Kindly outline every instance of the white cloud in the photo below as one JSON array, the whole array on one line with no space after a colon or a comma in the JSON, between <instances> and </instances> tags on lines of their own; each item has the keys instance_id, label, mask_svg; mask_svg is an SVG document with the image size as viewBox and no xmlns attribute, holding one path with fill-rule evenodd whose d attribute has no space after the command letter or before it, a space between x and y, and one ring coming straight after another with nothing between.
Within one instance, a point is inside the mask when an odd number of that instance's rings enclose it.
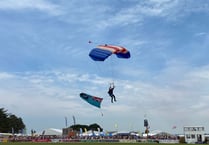
<instances>
[{"instance_id":1,"label":"white cloud","mask_svg":"<svg viewBox=\"0 0 209 145\"><path fill-rule=\"evenodd\" d=\"M16 10L14 11L22 10L20 11L25 10L36 10L47 13L51 15L59 15L63 12L59 9L61 8L57 5L49 2L50 1L42 0L35 0L37 1L29 0L23 0L19 1L13 0L1 0L0 3L0 9L5 10Z\"/></svg>"},{"instance_id":2,"label":"white cloud","mask_svg":"<svg viewBox=\"0 0 209 145\"><path fill-rule=\"evenodd\" d=\"M198 32L200 33L196 33L193 35L198 37L199 36L204 36L208 34L205 32Z\"/></svg>"},{"instance_id":3,"label":"white cloud","mask_svg":"<svg viewBox=\"0 0 209 145\"><path fill-rule=\"evenodd\" d=\"M4 72L1 72L0 75L0 80L3 79L9 79L14 77L14 75Z\"/></svg>"},{"instance_id":4,"label":"white cloud","mask_svg":"<svg viewBox=\"0 0 209 145\"><path fill-rule=\"evenodd\" d=\"M177 115L179 119L185 119L178 115L184 113L183 117L188 117L184 123L188 122L190 118L189 113L193 110L197 116L203 117L201 112L204 107L204 110L209 110L208 106L203 102L207 102L207 96L209 92L201 93L204 87L209 85L202 77L207 79L208 66L196 69L190 68L181 70L181 67L177 67L178 63L172 63L172 70L168 68L153 80L147 81L140 81L116 80L116 85L115 94L118 101L115 103L110 103L110 99L106 93L107 86L103 83L98 83L101 81L105 81L106 78L99 78L89 75L83 75L83 77L78 77L75 72L59 72L55 71L51 72L31 72L20 74L6 74L13 77L4 78L10 81L0 80L1 87L0 92L1 105L9 110L10 112L17 113L21 112L23 119L36 116L44 117L46 113L49 118L53 117L55 113L60 116L65 116L65 114L75 114L81 118L89 117L94 118L100 114L100 111L79 98L79 90L87 84L88 91L104 98L102 105L102 111L106 119L111 118L114 114L115 121L104 125L108 128L109 127L116 122L118 121L122 130L122 124L129 122L133 122L146 114L151 117L154 117L158 114L162 117L160 121L164 122L169 125L168 121L172 122L169 118L175 119ZM127 119L119 120L125 116L130 116ZM142 116L136 116L136 110L140 115ZM177 125L181 125L182 121L175 124ZM157 127L154 122L153 124L153 128ZM152 123L157 120L153 118ZM179 76L181 73L186 75ZM199 85L194 84L194 79L197 84ZM124 113L117 113L121 111ZM174 68L173 64L176 65ZM172 72L175 70L176 73Z\"/></svg>"}]
</instances>

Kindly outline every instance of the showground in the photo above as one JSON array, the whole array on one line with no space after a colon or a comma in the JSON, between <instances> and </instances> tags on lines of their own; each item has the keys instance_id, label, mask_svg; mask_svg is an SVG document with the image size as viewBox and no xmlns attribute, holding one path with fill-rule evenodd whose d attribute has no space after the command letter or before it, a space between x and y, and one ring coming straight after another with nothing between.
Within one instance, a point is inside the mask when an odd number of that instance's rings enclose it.
<instances>
[{"instance_id":1,"label":"showground","mask_svg":"<svg viewBox=\"0 0 209 145\"><path fill-rule=\"evenodd\" d=\"M42 143L38 142L40 143L25 142L10 142L6 143L2 143L2 144L9 145L47 145L45 144L50 145L61 145L59 144L64 145L109 145L107 144L116 145L131 145L135 144L142 145L153 145L153 143L120 143L116 142L118 143L111 142L113 143L101 142L90 142L80 143L82 142L77 143L73 142L67 143ZM163 143L163 145L172 145L174 144L168 143ZM180 145L186 145L184 144L177 144Z\"/></svg>"}]
</instances>

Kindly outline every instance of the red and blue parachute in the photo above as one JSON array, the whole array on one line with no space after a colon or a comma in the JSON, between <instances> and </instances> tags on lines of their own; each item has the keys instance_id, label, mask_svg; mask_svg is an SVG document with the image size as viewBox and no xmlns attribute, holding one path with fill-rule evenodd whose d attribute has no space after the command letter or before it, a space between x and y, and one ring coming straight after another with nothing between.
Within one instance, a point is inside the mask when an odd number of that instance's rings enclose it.
<instances>
[{"instance_id":1,"label":"red and blue parachute","mask_svg":"<svg viewBox=\"0 0 209 145\"><path fill-rule=\"evenodd\" d=\"M94 48L89 52L89 56L92 60L101 62L106 60L109 56L113 55L113 54L117 56L117 58L127 59L131 57L130 53L125 47L113 45L106 44L104 45L99 45ZM96 101L94 96L93 99L91 95L83 94L84 93L80 94L80 97L86 101L90 104L95 106L99 108L100 108L100 104L103 98L96 98ZM92 43L90 40L89 43ZM111 64L110 66L112 67Z\"/></svg>"},{"instance_id":2,"label":"red and blue parachute","mask_svg":"<svg viewBox=\"0 0 209 145\"><path fill-rule=\"evenodd\" d=\"M95 61L103 61L109 57L110 55L114 54L119 58L124 58L126 59L131 57L129 56L131 56L129 51L125 48L121 46L110 45L104 44L106 45L99 45L95 48L94 48L90 51L89 56Z\"/></svg>"}]
</instances>

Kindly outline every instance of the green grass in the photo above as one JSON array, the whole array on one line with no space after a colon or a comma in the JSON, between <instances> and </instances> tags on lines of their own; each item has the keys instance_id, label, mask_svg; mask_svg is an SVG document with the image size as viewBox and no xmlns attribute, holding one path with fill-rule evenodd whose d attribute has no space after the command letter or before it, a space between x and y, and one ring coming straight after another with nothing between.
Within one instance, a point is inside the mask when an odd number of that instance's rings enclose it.
<instances>
[{"instance_id":1,"label":"green grass","mask_svg":"<svg viewBox=\"0 0 209 145\"><path fill-rule=\"evenodd\" d=\"M70 142L68 143L42 143L26 142L21 142L23 143L19 142L9 142L7 143L0 143L0 144L11 145L47 145L45 144L50 145L61 145L59 144L64 145L109 145L107 144L116 145L131 145L135 144L144 145L152 145L155 143L95 143L91 142L90 144L90 142L86 143L79 143L81 142L75 143ZM176 145L174 144L167 144L163 143L162 145ZM187 145L185 144L177 144L180 145ZM157 145L156 142L155 144Z\"/></svg>"}]
</instances>

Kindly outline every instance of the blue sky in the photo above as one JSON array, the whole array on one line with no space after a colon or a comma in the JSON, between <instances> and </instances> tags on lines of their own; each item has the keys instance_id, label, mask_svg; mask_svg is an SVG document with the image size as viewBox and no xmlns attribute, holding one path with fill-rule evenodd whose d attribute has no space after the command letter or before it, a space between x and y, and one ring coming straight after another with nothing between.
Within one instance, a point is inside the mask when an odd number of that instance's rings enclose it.
<instances>
[{"instance_id":1,"label":"blue sky","mask_svg":"<svg viewBox=\"0 0 209 145\"><path fill-rule=\"evenodd\" d=\"M115 130L115 124L119 125L117 130L134 130L144 132L143 124L144 116L148 118L151 130L157 129L174 133L183 133L183 126L194 125L201 125L209 132L208 117L209 108L208 104L209 98L209 47L209 0L203 0L130 0L108 0L104 1L96 0L23 0L19 1L13 0L0 0L0 7L0 106L22 118L28 130L33 129L40 131L47 128L65 128L65 117L68 117L68 126L73 124L72 116L76 117L76 124L88 124L97 123L107 130ZM102 63L91 60L88 55L91 49L99 44L112 44L126 47L131 53L131 58L125 60L112 56ZM79 96L80 91L104 98L101 109L96 108L83 101ZM106 91L113 80L116 86L115 93L118 102L112 104ZM177 129L171 129L175 125ZM89 44L89 40L94 42Z\"/></svg>"}]
</instances>

